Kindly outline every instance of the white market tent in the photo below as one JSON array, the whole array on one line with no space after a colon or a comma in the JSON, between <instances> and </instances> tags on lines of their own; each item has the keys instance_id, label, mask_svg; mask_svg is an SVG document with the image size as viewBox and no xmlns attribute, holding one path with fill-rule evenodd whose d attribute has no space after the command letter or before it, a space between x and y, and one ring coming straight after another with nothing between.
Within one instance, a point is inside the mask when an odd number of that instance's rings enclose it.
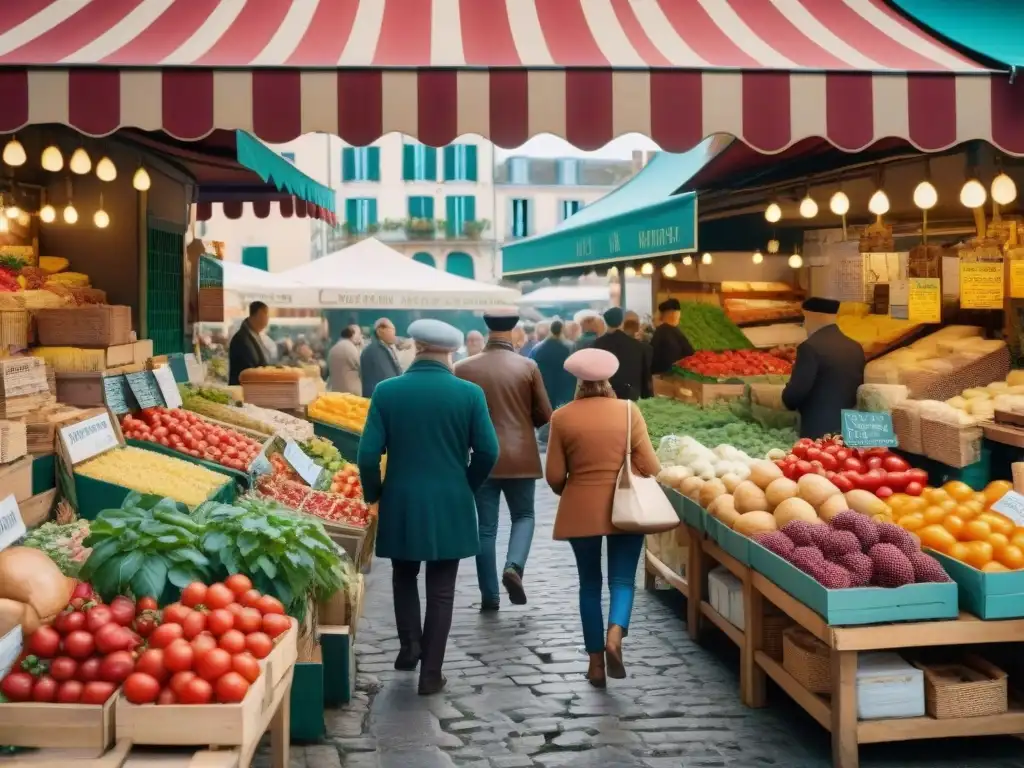
<instances>
[{"instance_id":1,"label":"white market tent","mask_svg":"<svg viewBox=\"0 0 1024 768\"><path fill-rule=\"evenodd\" d=\"M579 285L575 286L548 286L540 288L522 296L517 303L521 305L542 305L588 303L608 303L610 299L610 291L608 285Z\"/></svg>"},{"instance_id":2,"label":"white market tent","mask_svg":"<svg viewBox=\"0 0 1024 768\"><path fill-rule=\"evenodd\" d=\"M305 284L284 277L282 273L272 273L236 262L222 261L224 290L238 294L245 301L260 300L271 306L302 306L300 302L303 293L309 290Z\"/></svg>"},{"instance_id":3,"label":"white market tent","mask_svg":"<svg viewBox=\"0 0 1024 768\"><path fill-rule=\"evenodd\" d=\"M283 280L300 283L306 287L304 295L315 292L315 302L303 301L302 306L313 308L384 309L408 310L415 309L447 309L480 310L501 306L514 305L520 297L519 291L493 284L476 281L450 274L412 260L375 238L368 238L322 258L279 274Z\"/></svg>"}]
</instances>

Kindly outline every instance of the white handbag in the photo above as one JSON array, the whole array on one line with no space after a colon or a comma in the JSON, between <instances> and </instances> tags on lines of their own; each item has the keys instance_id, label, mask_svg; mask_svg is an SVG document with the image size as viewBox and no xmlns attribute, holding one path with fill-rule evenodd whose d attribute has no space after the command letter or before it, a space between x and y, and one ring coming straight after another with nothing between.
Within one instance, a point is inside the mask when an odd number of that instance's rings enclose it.
<instances>
[{"instance_id":1,"label":"white handbag","mask_svg":"<svg viewBox=\"0 0 1024 768\"><path fill-rule=\"evenodd\" d=\"M625 459L617 478L612 511L612 525L624 532L650 534L671 530L679 525L680 521L676 512L655 478L635 476L631 470L632 438L632 401L626 401L627 413L627 426Z\"/></svg>"}]
</instances>

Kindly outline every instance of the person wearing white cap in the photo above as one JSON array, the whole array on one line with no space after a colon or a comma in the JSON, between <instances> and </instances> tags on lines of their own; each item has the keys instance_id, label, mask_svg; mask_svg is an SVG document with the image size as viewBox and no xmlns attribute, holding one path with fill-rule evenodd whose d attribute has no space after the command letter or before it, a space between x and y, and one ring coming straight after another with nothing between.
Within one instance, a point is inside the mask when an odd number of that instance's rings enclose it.
<instances>
[{"instance_id":1,"label":"person wearing white cap","mask_svg":"<svg viewBox=\"0 0 1024 768\"><path fill-rule=\"evenodd\" d=\"M575 350L585 349L593 346L604 330L601 316L595 310L585 309L577 313L574 317L575 322L579 323L581 332L578 338L575 342Z\"/></svg>"},{"instance_id":2,"label":"person wearing white cap","mask_svg":"<svg viewBox=\"0 0 1024 768\"><path fill-rule=\"evenodd\" d=\"M357 462L366 503L379 506L376 556L392 559L395 615L400 647L394 668L410 672L421 664L418 691L425 696L440 691L446 683L442 668L452 618L455 584L460 560L477 555L480 549L475 494L498 461L498 442L482 389L452 374L451 354L462 345L462 333L446 323L430 319L413 321L408 331L416 346L417 358L403 375L381 381L375 388L358 450ZM418 577L422 563L426 561L426 615L421 623ZM387 478L382 478L380 462L387 454Z\"/></svg>"}]
</instances>

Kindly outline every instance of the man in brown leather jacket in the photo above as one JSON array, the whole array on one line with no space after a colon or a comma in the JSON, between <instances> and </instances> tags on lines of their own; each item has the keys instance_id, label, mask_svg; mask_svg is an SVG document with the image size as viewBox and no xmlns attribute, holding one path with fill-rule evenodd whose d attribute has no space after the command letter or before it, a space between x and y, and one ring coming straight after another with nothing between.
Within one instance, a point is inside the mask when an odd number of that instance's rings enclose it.
<instances>
[{"instance_id":1,"label":"man in brown leather jacket","mask_svg":"<svg viewBox=\"0 0 1024 768\"><path fill-rule=\"evenodd\" d=\"M500 601L497 573L496 542L501 494L505 496L511 514L511 530L502 581L513 604L526 604L526 597L523 585L523 574L533 537L535 488L536 480L543 476L535 430L549 422L552 411L539 369L534 361L516 352L513 343L513 333L519 318L515 310L484 314L484 320L489 330L488 340L483 352L456 364L455 375L481 387L485 394L491 418L497 433L500 451L499 459L489 478L476 493L477 514L479 519L480 553L476 558L478 582L482 595L481 611L491 611L499 609Z\"/></svg>"}]
</instances>

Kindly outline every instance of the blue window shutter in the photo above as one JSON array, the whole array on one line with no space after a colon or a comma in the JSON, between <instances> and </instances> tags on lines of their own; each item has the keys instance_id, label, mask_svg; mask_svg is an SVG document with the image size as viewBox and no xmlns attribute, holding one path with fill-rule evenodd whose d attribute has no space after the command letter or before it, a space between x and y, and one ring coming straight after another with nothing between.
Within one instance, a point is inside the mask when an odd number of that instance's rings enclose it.
<instances>
[{"instance_id":1,"label":"blue window shutter","mask_svg":"<svg viewBox=\"0 0 1024 768\"><path fill-rule=\"evenodd\" d=\"M354 232L358 231L358 200L353 198L345 200L345 219L350 232Z\"/></svg>"},{"instance_id":2,"label":"blue window shutter","mask_svg":"<svg viewBox=\"0 0 1024 768\"><path fill-rule=\"evenodd\" d=\"M456 180L455 170L456 162L456 146L452 145L448 145L443 148L444 156L444 181Z\"/></svg>"},{"instance_id":3,"label":"blue window shutter","mask_svg":"<svg viewBox=\"0 0 1024 768\"><path fill-rule=\"evenodd\" d=\"M407 209L409 218L420 218L422 214L420 209L422 197L410 196L407 202Z\"/></svg>"},{"instance_id":4,"label":"blue window shutter","mask_svg":"<svg viewBox=\"0 0 1024 768\"><path fill-rule=\"evenodd\" d=\"M458 215L458 198L453 196L448 196L445 201L446 205L446 233L450 238L456 234L456 222Z\"/></svg>"},{"instance_id":5,"label":"blue window shutter","mask_svg":"<svg viewBox=\"0 0 1024 768\"><path fill-rule=\"evenodd\" d=\"M414 261L418 262L431 267L436 267L436 263L434 258L431 254L424 252L418 252L412 257Z\"/></svg>"},{"instance_id":6,"label":"blue window shutter","mask_svg":"<svg viewBox=\"0 0 1024 768\"><path fill-rule=\"evenodd\" d=\"M433 220L434 216L434 198L432 197L425 196L421 198L422 202L422 212L421 217L426 219Z\"/></svg>"},{"instance_id":7,"label":"blue window shutter","mask_svg":"<svg viewBox=\"0 0 1024 768\"><path fill-rule=\"evenodd\" d=\"M242 248L242 263L247 266L267 271L269 266L268 249L266 246L248 246Z\"/></svg>"},{"instance_id":8,"label":"blue window shutter","mask_svg":"<svg viewBox=\"0 0 1024 768\"><path fill-rule=\"evenodd\" d=\"M437 159L437 149L433 147L423 147L424 159L424 165L423 180L434 181L438 180Z\"/></svg>"},{"instance_id":9,"label":"blue window shutter","mask_svg":"<svg viewBox=\"0 0 1024 768\"><path fill-rule=\"evenodd\" d=\"M376 198L371 198L366 202L368 203L367 208L368 209L367 224L371 224L375 225L378 223L377 212L377 202Z\"/></svg>"},{"instance_id":10,"label":"blue window shutter","mask_svg":"<svg viewBox=\"0 0 1024 768\"><path fill-rule=\"evenodd\" d=\"M465 161L466 165L464 178L469 181L477 182L478 178L478 147L475 145L465 145Z\"/></svg>"},{"instance_id":11,"label":"blue window shutter","mask_svg":"<svg viewBox=\"0 0 1024 768\"><path fill-rule=\"evenodd\" d=\"M355 148L351 147L344 147L342 153L342 179L345 181L351 181L355 179Z\"/></svg>"},{"instance_id":12,"label":"blue window shutter","mask_svg":"<svg viewBox=\"0 0 1024 768\"><path fill-rule=\"evenodd\" d=\"M364 175L367 180L374 181L380 181L380 147L370 147L366 149L367 157L367 163Z\"/></svg>"},{"instance_id":13,"label":"blue window shutter","mask_svg":"<svg viewBox=\"0 0 1024 768\"><path fill-rule=\"evenodd\" d=\"M403 144L403 180L408 181L416 180L415 169L415 158L416 146L412 144Z\"/></svg>"},{"instance_id":14,"label":"blue window shutter","mask_svg":"<svg viewBox=\"0 0 1024 768\"><path fill-rule=\"evenodd\" d=\"M475 196L466 196L464 199L464 213L465 221L476 221L475 204Z\"/></svg>"}]
</instances>

